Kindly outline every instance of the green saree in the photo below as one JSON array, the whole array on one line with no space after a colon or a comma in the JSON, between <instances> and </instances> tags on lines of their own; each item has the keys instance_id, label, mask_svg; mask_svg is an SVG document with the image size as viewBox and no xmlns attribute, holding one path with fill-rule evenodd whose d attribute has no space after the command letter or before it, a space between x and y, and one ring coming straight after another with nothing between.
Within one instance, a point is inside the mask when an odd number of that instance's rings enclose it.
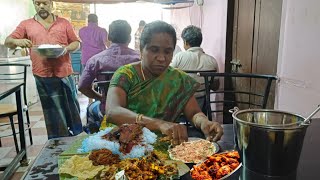
<instances>
[{"instance_id":1,"label":"green saree","mask_svg":"<svg viewBox=\"0 0 320 180\"><path fill-rule=\"evenodd\" d=\"M172 67L168 67L167 70L157 77L143 81L139 76L135 68L130 64L128 64L119 68L115 73L110 83L110 87L119 87L123 89L127 94L127 108L130 110L143 115L168 121L172 122L176 120L179 116L183 110L190 97L194 94L197 89L199 85L196 81L185 73Z\"/></svg>"}]
</instances>

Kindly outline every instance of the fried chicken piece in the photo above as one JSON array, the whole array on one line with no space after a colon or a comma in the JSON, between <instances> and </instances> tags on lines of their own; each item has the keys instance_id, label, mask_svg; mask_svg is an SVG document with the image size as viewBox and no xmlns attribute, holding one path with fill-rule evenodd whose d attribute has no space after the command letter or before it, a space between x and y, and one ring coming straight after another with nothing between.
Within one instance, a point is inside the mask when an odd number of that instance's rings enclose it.
<instances>
[{"instance_id":1,"label":"fried chicken piece","mask_svg":"<svg viewBox=\"0 0 320 180\"><path fill-rule=\"evenodd\" d=\"M229 153L225 154L226 157L240 159L240 156L238 152L236 151L230 151L232 152L227 152Z\"/></svg>"},{"instance_id":2,"label":"fried chicken piece","mask_svg":"<svg viewBox=\"0 0 320 180\"><path fill-rule=\"evenodd\" d=\"M232 170L230 166L228 165L224 165L226 166L222 166L218 171L216 175L216 178L220 179L221 178L226 175L232 172Z\"/></svg>"}]
</instances>

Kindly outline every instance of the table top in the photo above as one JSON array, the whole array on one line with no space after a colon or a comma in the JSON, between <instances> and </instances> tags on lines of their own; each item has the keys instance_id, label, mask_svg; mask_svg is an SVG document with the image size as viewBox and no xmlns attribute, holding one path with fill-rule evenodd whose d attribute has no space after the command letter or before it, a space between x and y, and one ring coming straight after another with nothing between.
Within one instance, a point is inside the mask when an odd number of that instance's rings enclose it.
<instances>
[{"instance_id":1,"label":"table top","mask_svg":"<svg viewBox=\"0 0 320 180\"><path fill-rule=\"evenodd\" d=\"M293 175L286 177L273 177L273 178L261 176L247 171L245 168L241 168L238 173L234 176L228 179L239 179L239 175L241 179L270 179L275 180L282 179L295 179L299 180L312 179L320 179L319 166L320 168L320 156L316 156L320 151L320 119L314 119L305 136L303 148L301 154L297 172ZM59 154L66 150L79 136L74 137L67 137L48 140L44 147L36 159L25 178L26 179L58 179L58 158ZM224 125L223 124L224 134L221 139L218 143L222 151L234 149L234 139L233 124L228 124ZM203 137L203 134L191 127L192 128L188 128L188 133L190 137ZM192 180L188 172L187 174L181 177L182 180Z\"/></svg>"},{"instance_id":2,"label":"table top","mask_svg":"<svg viewBox=\"0 0 320 180\"><path fill-rule=\"evenodd\" d=\"M0 100L3 99L13 93L17 91L24 83L2 83L0 87Z\"/></svg>"},{"instance_id":3,"label":"table top","mask_svg":"<svg viewBox=\"0 0 320 180\"><path fill-rule=\"evenodd\" d=\"M22 56L20 57L1 57L0 60L1 63L8 62L12 62L23 61L30 60L30 56Z\"/></svg>"}]
</instances>

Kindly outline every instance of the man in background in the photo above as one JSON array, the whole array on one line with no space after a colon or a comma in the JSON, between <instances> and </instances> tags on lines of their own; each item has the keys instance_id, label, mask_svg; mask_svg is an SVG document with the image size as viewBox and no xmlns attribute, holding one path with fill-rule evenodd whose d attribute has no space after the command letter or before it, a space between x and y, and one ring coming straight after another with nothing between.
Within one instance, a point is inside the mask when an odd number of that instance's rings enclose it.
<instances>
[{"instance_id":1,"label":"man in background","mask_svg":"<svg viewBox=\"0 0 320 180\"><path fill-rule=\"evenodd\" d=\"M88 133L93 133L98 131L103 117L105 113L105 106L106 98L104 92L100 93L96 91L92 88L93 82L96 78L99 81L106 81L105 76L99 76L99 72L106 71L113 71L117 70L120 66L141 60L140 59L139 53L134 50L129 48L128 45L131 40L131 27L126 20L117 20L112 22L109 26L109 34L108 39L112 42L109 48L96 55L89 59L80 79L79 86L79 91L85 95L90 98L96 99L96 101L90 104L87 110L87 124L83 129Z\"/></svg>"},{"instance_id":2,"label":"man in background","mask_svg":"<svg viewBox=\"0 0 320 180\"><path fill-rule=\"evenodd\" d=\"M81 43L81 48L82 56L81 63L84 67L89 59L93 56L97 54L106 49L106 46L108 46L108 35L107 30L98 26L98 18L96 14L89 14L88 17L88 26L84 27L79 30L79 36L82 42Z\"/></svg>"},{"instance_id":3,"label":"man in background","mask_svg":"<svg viewBox=\"0 0 320 180\"><path fill-rule=\"evenodd\" d=\"M218 72L218 66L217 62L215 58L205 53L201 47L202 39L202 34L201 29L195 26L191 25L185 28L182 32L181 36L184 42L184 49L187 51L177 53L173 58L172 62L171 62L170 66L183 70L201 71L205 71L210 70ZM204 107L204 99L205 92L198 92L194 94L198 101L200 107ZM200 77L195 74L188 74L200 83L199 91L200 90L204 89L204 78ZM211 89L216 91L219 87L219 81L218 79L211 83ZM202 96L204 98L198 98Z\"/></svg>"},{"instance_id":4,"label":"man in background","mask_svg":"<svg viewBox=\"0 0 320 180\"><path fill-rule=\"evenodd\" d=\"M136 32L135 33L135 50L138 52L140 52L140 37L144 27L146 24L146 22L142 20L139 22L139 26Z\"/></svg>"},{"instance_id":5,"label":"man in background","mask_svg":"<svg viewBox=\"0 0 320 180\"><path fill-rule=\"evenodd\" d=\"M39 94L44 116L48 137L48 139L80 134L82 131L82 125L80 115L80 108L77 100L77 96L70 57L69 53L79 49L79 41L70 22L63 18L56 16L50 12L52 12L53 3L52 0L33 0L36 14L33 18L22 21L12 33L5 39L5 45L10 48L22 47L26 47L30 48L34 46L45 44L58 44L65 48L64 54L57 58L51 59L41 56L34 50L30 51L30 55L32 63L32 71L35 78L37 89Z\"/></svg>"}]
</instances>

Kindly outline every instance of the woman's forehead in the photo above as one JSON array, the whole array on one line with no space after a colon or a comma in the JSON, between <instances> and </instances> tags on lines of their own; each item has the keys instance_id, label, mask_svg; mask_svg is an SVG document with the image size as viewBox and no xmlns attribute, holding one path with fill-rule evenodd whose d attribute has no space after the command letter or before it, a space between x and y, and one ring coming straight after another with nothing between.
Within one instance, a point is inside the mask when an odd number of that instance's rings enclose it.
<instances>
[{"instance_id":1,"label":"woman's forehead","mask_svg":"<svg viewBox=\"0 0 320 180\"><path fill-rule=\"evenodd\" d=\"M167 33L154 33L151 38L149 45L150 47L150 45L161 44L167 44L168 46L172 46L173 48L174 44L173 39L172 35L171 35Z\"/></svg>"}]
</instances>

